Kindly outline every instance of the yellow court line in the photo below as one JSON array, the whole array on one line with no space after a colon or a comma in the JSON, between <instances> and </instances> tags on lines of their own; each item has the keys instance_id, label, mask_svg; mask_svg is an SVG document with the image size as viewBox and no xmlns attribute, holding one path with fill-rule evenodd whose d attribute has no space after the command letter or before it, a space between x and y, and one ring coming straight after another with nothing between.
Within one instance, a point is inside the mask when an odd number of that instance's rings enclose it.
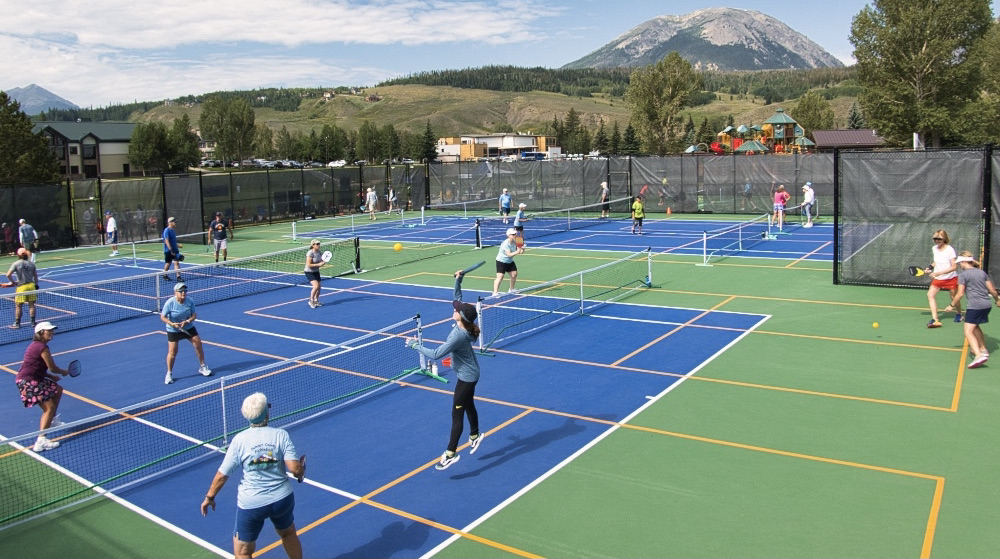
<instances>
[{"instance_id":1,"label":"yellow court line","mask_svg":"<svg viewBox=\"0 0 1000 559\"><path fill-rule=\"evenodd\" d=\"M826 336L759 330L752 330L752 333L801 338L828 341L832 341L873 345L879 345L893 347L899 347L911 349L919 349L956 352L963 350L951 347L932 346L924 344L909 344L894 342L888 342L872 340L845 338Z\"/></svg>"},{"instance_id":2,"label":"yellow court line","mask_svg":"<svg viewBox=\"0 0 1000 559\"><path fill-rule=\"evenodd\" d=\"M783 267L790 270L793 266L798 263L807 260L808 257L818 252L833 243L831 242L826 242L821 245L814 250L808 253L801 257L794 260L785 266Z\"/></svg>"},{"instance_id":3,"label":"yellow court line","mask_svg":"<svg viewBox=\"0 0 1000 559\"><path fill-rule=\"evenodd\" d=\"M305 533L361 503L367 504L379 509L446 532L464 537L499 550L530 559L541 559L541 556L463 531L373 500L372 498L433 466L439 460L435 459L397 478L346 504L301 528L296 532L300 535ZM524 409L522 412L504 422L485 433L491 435L532 413L533 409ZM281 545L281 541L277 540L259 550L257 554L271 551ZM467 443L458 448L464 449Z\"/></svg>"}]
</instances>

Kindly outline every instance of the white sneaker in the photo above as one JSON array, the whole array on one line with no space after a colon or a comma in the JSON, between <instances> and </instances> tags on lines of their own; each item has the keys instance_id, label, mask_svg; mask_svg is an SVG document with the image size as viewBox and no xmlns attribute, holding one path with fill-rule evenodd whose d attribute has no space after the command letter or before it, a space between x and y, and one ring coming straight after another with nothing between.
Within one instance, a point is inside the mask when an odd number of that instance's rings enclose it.
<instances>
[{"instance_id":1,"label":"white sneaker","mask_svg":"<svg viewBox=\"0 0 1000 559\"><path fill-rule=\"evenodd\" d=\"M460 456L457 452L451 456L448 456L448 452L446 451L442 455L441 460L434 466L438 470L442 470L446 469L459 460Z\"/></svg>"},{"instance_id":2,"label":"white sneaker","mask_svg":"<svg viewBox=\"0 0 1000 559\"><path fill-rule=\"evenodd\" d=\"M171 372L167 372L165 376L164 383L168 385L173 383L174 381Z\"/></svg>"},{"instance_id":3,"label":"white sneaker","mask_svg":"<svg viewBox=\"0 0 1000 559\"><path fill-rule=\"evenodd\" d=\"M481 432L474 438L470 438L469 443L470 447L469 454L474 454L478 449L480 444L485 437L485 432Z\"/></svg>"},{"instance_id":4,"label":"white sneaker","mask_svg":"<svg viewBox=\"0 0 1000 559\"><path fill-rule=\"evenodd\" d=\"M39 437L34 444L33 449L36 452L40 452L57 448L61 443L55 441L51 441L43 437Z\"/></svg>"},{"instance_id":5,"label":"white sneaker","mask_svg":"<svg viewBox=\"0 0 1000 559\"><path fill-rule=\"evenodd\" d=\"M50 428L61 427L59 426L65 425L65 422L64 422L60 419L58 415L51 421Z\"/></svg>"},{"instance_id":6,"label":"white sneaker","mask_svg":"<svg viewBox=\"0 0 1000 559\"><path fill-rule=\"evenodd\" d=\"M213 373L212 372L206 365L201 365L198 372L202 375L205 376L209 376Z\"/></svg>"},{"instance_id":7,"label":"white sneaker","mask_svg":"<svg viewBox=\"0 0 1000 559\"><path fill-rule=\"evenodd\" d=\"M316 308L316 305L314 301L310 300L308 302L309 307L312 308Z\"/></svg>"}]
</instances>

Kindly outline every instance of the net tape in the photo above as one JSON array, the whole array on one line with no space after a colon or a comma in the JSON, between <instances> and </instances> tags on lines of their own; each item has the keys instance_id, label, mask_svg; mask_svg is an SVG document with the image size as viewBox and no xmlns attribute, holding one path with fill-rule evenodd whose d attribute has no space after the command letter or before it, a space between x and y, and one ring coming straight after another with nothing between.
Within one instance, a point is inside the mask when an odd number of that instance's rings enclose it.
<instances>
[{"instance_id":1,"label":"net tape","mask_svg":"<svg viewBox=\"0 0 1000 559\"><path fill-rule=\"evenodd\" d=\"M523 234L525 241L567 231L596 226L611 221L631 219L631 198L622 198L613 201L590 204L573 208L533 213L526 216ZM506 239L507 228L513 227L514 209L508 218L497 217L481 218L477 220L478 230L478 247L498 245ZM609 206L607 217L601 218L604 204Z\"/></svg>"}]
</instances>

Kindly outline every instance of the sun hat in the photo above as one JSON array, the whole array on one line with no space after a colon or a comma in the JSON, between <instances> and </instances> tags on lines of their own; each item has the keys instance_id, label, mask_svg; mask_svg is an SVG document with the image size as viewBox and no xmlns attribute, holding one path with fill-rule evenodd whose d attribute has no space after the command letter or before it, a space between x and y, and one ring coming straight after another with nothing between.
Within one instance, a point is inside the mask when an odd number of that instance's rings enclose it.
<instances>
[{"instance_id":1,"label":"sun hat","mask_svg":"<svg viewBox=\"0 0 1000 559\"><path fill-rule=\"evenodd\" d=\"M475 305L458 301L453 301L453 306L456 311L458 311L464 320L471 323L476 321L478 316Z\"/></svg>"},{"instance_id":2,"label":"sun hat","mask_svg":"<svg viewBox=\"0 0 1000 559\"><path fill-rule=\"evenodd\" d=\"M506 232L506 235L515 235L517 234L517 230L514 228L508 228Z\"/></svg>"},{"instance_id":3,"label":"sun hat","mask_svg":"<svg viewBox=\"0 0 1000 559\"><path fill-rule=\"evenodd\" d=\"M973 262L975 258L968 256L958 256L956 259L956 263L967 262Z\"/></svg>"},{"instance_id":4,"label":"sun hat","mask_svg":"<svg viewBox=\"0 0 1000 559\"><path fill-rule=\"evenodd\" d=\"M184 283L179 282L174 286L173 290L176 292L184 291L186 292L188 288L186 284Z\"/></svg>"},{"instance_id":5,"label":"sun hat","mask_svg":"<svg viewBox=\"0 0 1000 559\"><path fill-rule=\"evenodd\" d=\"M57 326L48 321L44 321L39 323L35 326L34 331L36 334L46 330L56 330Z\"/></svg>"}]
</instances>

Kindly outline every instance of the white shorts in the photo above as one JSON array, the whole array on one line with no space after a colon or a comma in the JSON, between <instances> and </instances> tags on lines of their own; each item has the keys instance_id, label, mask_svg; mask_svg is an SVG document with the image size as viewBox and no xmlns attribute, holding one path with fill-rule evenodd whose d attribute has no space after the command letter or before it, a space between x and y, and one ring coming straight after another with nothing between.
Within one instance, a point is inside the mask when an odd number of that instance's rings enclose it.
<instances>
[{"instance_id":1,"label":"white shorts","mask_svg":"<svg viewBox=\"0 0 1000 559\"><path fill-rule=\"evenodd\" d=\"M227 243L228 239L216 239L212 242L214 243L215 251L226 250L228 245Z\"/></svg>"}]
</instances>

